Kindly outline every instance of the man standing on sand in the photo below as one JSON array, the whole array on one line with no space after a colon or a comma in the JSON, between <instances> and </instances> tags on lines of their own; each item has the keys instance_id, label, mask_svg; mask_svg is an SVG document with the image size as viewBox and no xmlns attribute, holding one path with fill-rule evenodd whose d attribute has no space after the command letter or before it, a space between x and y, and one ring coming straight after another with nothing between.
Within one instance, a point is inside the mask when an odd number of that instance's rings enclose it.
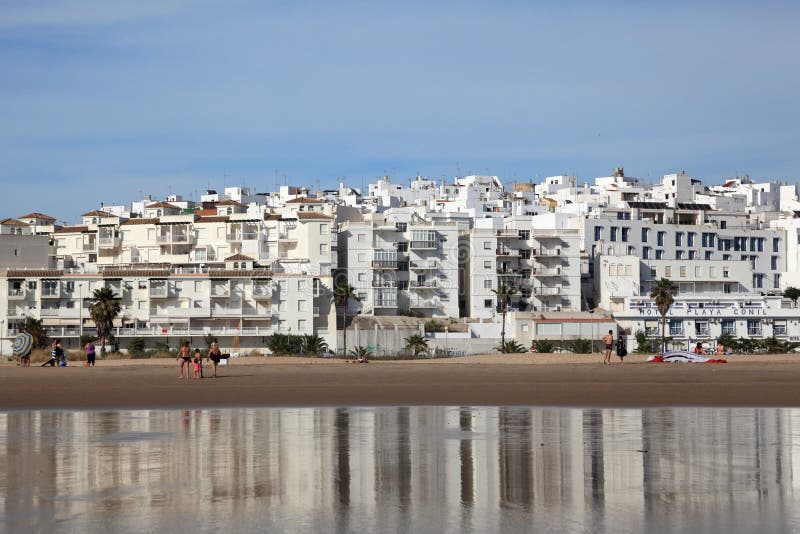
<instances>
[{"instance_id":1,"label":"man standing on sand","mask_svg":"<svg viewBox=\"0 0 800 534\"><path fill-rule=\"evenodd\" d=\"M612 330L609 330L607 335L602 338L604 345L603 365L611 365L611 354L612 352L614 339Z\"/></svg>"}]
</instances>

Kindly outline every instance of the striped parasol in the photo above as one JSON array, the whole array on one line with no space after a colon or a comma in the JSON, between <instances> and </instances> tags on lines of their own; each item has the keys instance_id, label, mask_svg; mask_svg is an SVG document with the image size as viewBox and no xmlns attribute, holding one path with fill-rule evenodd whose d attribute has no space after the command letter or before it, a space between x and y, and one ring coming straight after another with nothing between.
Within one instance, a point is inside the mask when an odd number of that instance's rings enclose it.
<instances>
[{"instance_id":1,"label":"striped parasol","mask_svg":"<svg viewBox=\"0 0 800 534\"><path fill-rule=\"evenodd\" d=\"M17 335L14 339L12 348L13 356L19 358L24 356L30 352L33 344L33 336L28 333L24 332Z\"/></svg>"}]
</instances>

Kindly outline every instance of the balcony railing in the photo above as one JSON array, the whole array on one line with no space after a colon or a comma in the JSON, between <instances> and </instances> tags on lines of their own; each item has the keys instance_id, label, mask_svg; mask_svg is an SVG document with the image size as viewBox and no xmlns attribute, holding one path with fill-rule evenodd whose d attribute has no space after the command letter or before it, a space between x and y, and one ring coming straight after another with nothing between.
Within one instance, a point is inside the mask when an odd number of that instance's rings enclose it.
<instances>
[{"instance_id":1,"label":"balcony railing","mask_svg":"<svg viewBox=\"0 0 800 534\"><path fill-rule=\"evenodd\" d=\"M233 232L227 234L227 240L237 242L241 241L254 240L258 239L258 232Z\"/></svg>"},{"instance_id":2,"label":"balcony railing","mask_svg":"<svg viewBox=\"0 0 800 534\"><path fill-rule=\"evenodd\" d=\"M433 250L438 249L438 245L437 241L433 240L427 240L423 241L410 241L410 248L414 250Z\"/></svg>"},{"instance_id":3,"label":"balcony railing","mask_svg":"<svg viewBox=\"0 0 800 534\"><path fill-rule=\"evenodd\" d=\"M42 287L42 290L41 294L42 298L60 298L61 294L60 288L58 286L54 287Z\"/></svg>"},{"instance_id":4,"label":"balcony railing","mask_svg":"<svg viewBox=\"0 0 800 534\"><path fill-rule=\"evenodd\" d=\"M280 232L278 235L278 240L281 241L297 241L297 236L294 234L286 232Z\"/></svg>"},{"instance_id":5,"label":"balcony railing","mask_svg":"<svg viewBox=\"0 0 800 534\"><path fill-rule=\"evenodd\" d=\"M562 276L561 269L534 268L532 275L536 277L545 277Z\"/></svg>"},{"instance_id":6,"label":"balcony railing","mask_svg":"<svg viewBox=\"0 0 800 534\"><path fill-rule=\"evenodd\" d=\"M561 255L561 248L553 249L548 249L542 248L533 251L533 255L539 257L556 257Z\"/></svg>"},{"instance_id":7,"label":"balcony railing","mask_svg":"<svg viewBox=\"0 0 800 534\"><path fill-rule=\"evenodd\" d=\"M149 298L167 298L169 295L169 288L166 286L151 286L149 289Z\"/></svg>"},{"instance_id":8,"label":"balcony railing","mask_svg":"<svg viewBox=\"0 0 800 534\"><path fill-rule=\"evenodd\" d=\"M273 292L271 285L265 284L254 284L252 290L253 297L257 299L271 299Z\"/></svg>"},{"instance_id":9,"label":"balcony railing","mask_svg":"<svg viewBox=\"0 0 800 534\"><path fill-rule=\"evenodd\" d=\"M98 240L99 248L118 248L120 245L120 239L117 237L100 237Z\"/></svg>"},{"instance_id":10,"label":"balcony railing","mask_svg":"<svg viewBox=\"0 0 800 534\"><path fill-rule=\"evenodd\" d=\"M157 244L188 244L192 243L193 239L192 238L193 236L189 234L163 234L157 236Z\"/></svg>"},{"instance_id":11,"label":"balcony railing","mask_svg":"<svg viewBox=\"0 0 800 534\"><path fill-rule=\"evenodd\" d=\"M531 289L533 295L544 296L553 296L560 295L563 290L559 287L535 287Z\"/></svg>"},{"instance_id":12,"label":"balcony railing","mask_svg":"<svg viewBox=\"0 0 800 534\"><path fill-rule=\"evenodd\" d=\"M377 279L372 281L372 288L397 288L397 281L391 280L385 280Z\"/></svg>"},{"instance_id":13,"label":"balcony railing","mask_svg":"<svg viewBox=\"0 0 800 534\"><path fill-rule=\"evenodd\" d=\"M409 286L414 289L436 288L440 286L437 280L432 280L422 281L412 280L409 282Z\"/></svg>"},{"instance_id":14,"label":"balcony railing","mask_svg":"<svg viewBox=\"0 0 800 534\"><path fill-rule=\"evenodd\" d=\"M397 301L395 300L385 300L381 299L383 300L376 300L374 304L375 309L376 308L396 308L397 306Z\"/></svg>"},{"instance_id":15,"label":"balcony railing","mask_svg":"<svg viewBox=\"0 0 800 534\"><path fill-rule=\"evenodd\" d=\"M21 299L25 297L25 290L21 288L17 289L10 288L12 289L8 289L8 291L7 295L9 299Z\"/></svg>"},{"instance_id":16,"label":"balcony railing","mask_svg":"<svg viewBox=\"0 0 800 534\"><path fill-rule=\"evenodd\" d=\"M372 260L372 269L397 269L397 260Z\"/></svg>"}]
</instances>

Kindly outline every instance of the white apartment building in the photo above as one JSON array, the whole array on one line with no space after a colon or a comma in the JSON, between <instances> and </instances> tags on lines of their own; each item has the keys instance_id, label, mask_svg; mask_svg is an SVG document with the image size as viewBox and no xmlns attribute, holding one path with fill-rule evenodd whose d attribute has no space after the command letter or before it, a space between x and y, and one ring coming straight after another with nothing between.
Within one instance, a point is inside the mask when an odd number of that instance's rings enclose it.
<instances>
[{"instance_id":1,"label":"white apartment building","mask_svg":"<svg viewBox=\"0 0 800 534\"><path fill-rule=\"evenodd\" d=\"M347 282L356 289L360 302L351 304L350 316L357 313L368 315L396 315L414 311L424 316L437 317L459 317L458 254L458 229L455 224L425 220L413 214L409 217L395 217L392 210L381 215L341 224L339 230L341 267L346 269Z\"/></svg>"},{"instance_id":2,"label":"white apartment building","mask_svg":"<svg viewBox=\"0 0 800 534\"><path fill-rule=\"evenodd\" d=\"M212 332L232 343L234 337L241 348L263 347L263 336L273 333L321 334L332 348L336 346L335 309L331 302L337 243L331 208L314 199L301 198L292 200L281 212L255 217L245 212L245 207L236 201L222 201L216 205L217 215L200 215L161 201L145 206L146 217L126 220L98 210L84 213L81 226L62 227L54 232L54 269L42 269L42 265L11 269L0 275L5 286L0 291L0 309L6 312L8 335L12 334L27 315L42 319L51 336L76 342L79 335L92 331L87 300L97 287L111 287L122 300L122 311L116 325L122 347L129 337L166 338L173 341Z\"/></svg>"},{"instance_id":3,"label":"white apartment building","mask_svg":"<svg viewBox=\"0 0 800 534\"><path fill-rule=\"evenodd\" d=\"M485 318L496 317L499 310L495 290L503 284L514 288L517 292L511 300L509 310L542 312L547 311L581 311L580 266L580 232L576 229L536 228L534 222L538 218L521 216L501 219L480 219L475 221L476 227L460 236L462 272L462 315L475 318Z\"/></svg>"}]
</instances>

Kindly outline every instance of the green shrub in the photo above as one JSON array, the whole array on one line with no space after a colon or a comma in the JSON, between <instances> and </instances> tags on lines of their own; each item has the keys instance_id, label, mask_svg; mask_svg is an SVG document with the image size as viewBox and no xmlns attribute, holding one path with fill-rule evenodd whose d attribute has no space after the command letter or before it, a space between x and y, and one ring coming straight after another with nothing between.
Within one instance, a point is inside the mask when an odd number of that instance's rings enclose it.
<instances>
[{"instance_id":1,"label":"green shrub","mask_svg":"<svg viewBox=\"0 0 800 534\"><path fill-rule=\"evenodd\" d=\"M140 337L134 337L136 338L131 338L127 345L127 351L130 356L135 358L136 357L145 355L145 340Z\"/></svg>"},{"instance_id":2,"label":"green shrub","mask_svg":"<svg viewBox=\"0 0 800 534\"><path fill-rule=\"evenodd\" d=\"M270 352L277 355L280 354L298 354L302 353L303 336L295 335L275 333L268 337L266 341L266 345Z\"/></svg>"},{"instance_id":3,"label":"green shrub","mask_svg":"<svg viewBox=\"0 0 800 534\"><path fill-rule=\"evenodd\" d=\"M573 344L573 348L575 353L584 354L590 353L592 349L591 342L588 340L581 338L575 340Z\"/></svg>"},{"instance_id":4,"label":"green shrub","mask_svg":"<svg viewBox=\"0 0 800 534\"><path fill-rule=\"evenodd\" d=\"M536 350L537 353L549 353L553 351L554 345L552 342L546 339L542 339L534 341L533 346Z\"/></svg>"},{"instance_id":5,"label":"green shrub","mask_svg":"<svg viewBox=\"0 0 800 534\"><path fill-rule=\"evenodd\" d=\"M498 345L495 349L502 353L523 353L527 352L524 346L515 340L508 340L503 344Z\"/></svg>"},{"instance_id":6,"label":"green shrub","mask_svg":"<svg viewBox=\"0 0 800 534\"><path fill-rule=\"evenodd\" d=\"M636 347L635 352L642 354L643 353L650 353L655 352L652 341L648 339L646 334L643 330L638 330L635 335L636 343Z\"/></svg>"}]
</instances>

